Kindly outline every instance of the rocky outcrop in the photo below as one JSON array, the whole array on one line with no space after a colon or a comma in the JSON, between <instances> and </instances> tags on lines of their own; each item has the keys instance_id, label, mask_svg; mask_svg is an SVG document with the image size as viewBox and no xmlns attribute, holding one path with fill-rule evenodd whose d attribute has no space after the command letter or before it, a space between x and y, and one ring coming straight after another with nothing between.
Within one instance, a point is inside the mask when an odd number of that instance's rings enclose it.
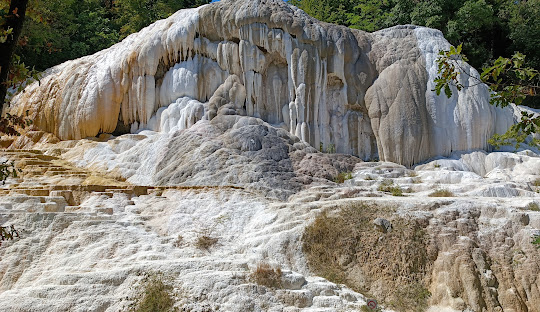
<instances>
[{"instance_id":1,"label":"rocky outcrop","mask_svg":"<svg viewBox=\"0 0 540 312\"><path fill-rule=\"evenodd\" d=\"M540 156L532 152L496 153L474 152L436 160L411 170L401 165L385 162L358 162L352 170L356 157L312 152L313 148L283 130L279 131L257 118L226 115L202 122L180 133L145 135L126 135L111 139L63 141L40 150L20 150L0 151L0 161L11 159L23 170L18 178L10 178L0 188L0 226L15 226L21 237L3 242L0 251L0 305L7 311L66 311L75 308L86 311L128 311L144 275L161 272L178 291L174 297L176 308L188 311L360 311L371 298L394 311L495 311L540 312L540 248L531 243L534 235L540 235L539 186ZM253 283L250 277L260 263L266 263L282 271L281 288L273 289ZM118 175L129 175L140 184L154 176L183 186L146 186L134 185L98 174L97 165L114 167ZM340 184L323 179L342 170L352 171L349 179ZM73 167L57 155L77 163L91 162L90 170ZM215 245L203 247L197 242L204 236L216 241ZM286 194L296 192L287 202L266 195ZM300 189L307 179L311 179L318 184ZM402 192L387 191L389 186ZM246 187L231 186L226 183L239 184Z\"/></svg>"},{"instance_id":2,"label":"rocky outcrop","mask_svg":"<svg viewBox=\"0 0 540 312\"><path fill-rule=\"evenodd\" d=\"M365 159L376 158L410 165L437 155L447 155L453 151L488 148L487 139L496 132L503 132L514 120L512 109L499 109L488 105L488 89L484 86L466 88L449 98L434 95L432 81L436 74L435 60L438 50L448 48L448 44L439 31L415 26L399 26L371 34L317 21L295 7L279 0L230 0L215 3L195 9L182 10L165 20L158 21L114 46L90 56L64 63L47 71L40 84L32 84L12 101L11 113L21 113L30 110L37 126L63 139L78 139L103 133L125 133L146 129L165 132L188 128L200 120L210 120L219 115L245 115L259 118L298 137L318 149L332 147L338 152L355 155ZM466 64L462 64L469 75L476 76L477 72ZM467 76L462 74L463 83L468 85Z\"/></svg>"}]
</instances>

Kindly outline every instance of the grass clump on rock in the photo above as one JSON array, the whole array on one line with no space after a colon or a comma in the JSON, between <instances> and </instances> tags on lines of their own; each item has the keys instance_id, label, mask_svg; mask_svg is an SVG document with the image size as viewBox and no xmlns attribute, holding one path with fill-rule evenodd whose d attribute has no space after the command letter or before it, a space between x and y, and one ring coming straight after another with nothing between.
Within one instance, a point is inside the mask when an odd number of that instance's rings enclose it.
<instances>
[{"instance_id":1,"label":"grass clump on rock","mask_svg":"<svg viewBox=\"0 0 540 312\"><path fill-rule=\"evenodd\" d=\"M398 186L394 185L393 181L389 179L386 179L382 181L377 190L381 192L389 193L394 196L403 196L403 190Z\"/></svg>"},{"instance_id":2,"label":"grass clump on rock","mask_svg":"<svg viewBox=\"0 0 540 312\"><path fill-rule=\"evenodd\" d=\"M146 274L143 278L140 285L138 286L138 290L129 309L130 312L168 312L175 311L174 306L175 302L173 296L173 287L165 278L162 273L154 273L150 274Z\"/></svg>"},{"instance_id":3,"label":"grass clump on rock","mask_svg":"<svg viewBox=\"0 0 540 312\"><path fill-rule=\"evenodd\" d=\"M347 180L349 180L353 178L351 172L341 172L334 178L334 182L340 184L344 183Z\"/></svg>"},{"instance_id":4,"label":"grass clump on rock","mask_svg":"<svg viewBox=\"0 0 540 312\"><path fill-rule=\"evenodd\" d=\"M208 250L211 247L215 245L218 241L218 239L207 235L202 235L198 237L195 243L195 246L200 249Z\"/></svg>"},{"instance_id":5,"label":"grass clump on rock","mask_svg":"<svg viewBox=\"0 0 540 312\"><path fill-rule=\"evenodd\" d=\"M533 211L540 211L540 205L539 207L538 203L534 202L530 202L526 207L528 210Z\"/></svg>"},{"instance_id":6,"label":"grass clump on rock","mask_svg":"<svg viewBox=\"0 0 540 312\"><path fill-rule=\"evenodd\" d=\"M259 285L265 286L271 288L281 288L282 284L282 273L281 268L277 267L277 268L272 267L271 265L265 262L260 262L257 266L255 270L249 275L249 280Z\"/></svg>"},{"instance_id":7,"label":"grass clump on rock","mask_svg":"<svg viewBox=\"0 0 540 312\"><path fill-rule=\"evenodd\" d=\"M431 197L454 197L454 193L446 189L438 189L427 196Z\"/></svg>"}]
</instances>

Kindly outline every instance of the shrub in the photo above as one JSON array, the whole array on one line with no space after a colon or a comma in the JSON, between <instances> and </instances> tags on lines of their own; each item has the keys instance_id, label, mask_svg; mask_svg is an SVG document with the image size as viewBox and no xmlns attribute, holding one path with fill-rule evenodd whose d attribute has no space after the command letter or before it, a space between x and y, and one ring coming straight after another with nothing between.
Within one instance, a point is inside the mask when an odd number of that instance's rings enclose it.
<instances>
[{"instance_id":1,"label":"shrub","mask_svg":"<svg viewBox=\"0 0 540 312\"><path fill-rule=\"evenodd\" d=\"M532 202L530 203L525 207L529 210L534 211L540 211L540 207L536 202Z\"/></svg>"},{"instance_id":2,"label":"shrub","mask_svg":"<svg viewBox=\"0 0 540 312\"><path fill-rule=\"evenodd\" d=\"M335 145L332 143L330 144L329 144L328 148L327 146L326 152L330 154L334 154L336 151Z\"/></svg>"},{"instance_id":3,"label":"shrub","mask_svg":"<svg viewBox=\"0 0 540 312\"><path fill-rule=\"evenodd\" d=\"M330 154L334 154L336 152L336 148L334 144L332 143L331 143L327 146L326 151L326 153ZM319 148L320 152L324 153L325 152L324 147L322 142L320 142Z\"/></svg>"},{"instance_id":4,"label":"shrub","mask_svg":"<svg viewBox=\"0 0 540 312\"><path fill-rule=\"evenodd\" d=\"M249 280L259 285L265 286L271 288L281 288L282 282L282 270L278 267L274 268L266 262L262 262L257 265L255 270L249 275Z\"/></svg>"},{"instance_id":5,"label":"shrub","mask_svg":"<svg viewBox=\"0 0 540 312\"><path fill-rule=\"evenodd\" d=\"M454 197L454 194L450 191L446 189L438 189L427 196L432 197Z\"/></svg>"},{"instance_id":6,"label":"shrub","mask_svg":"<svg viewBox=\"0 0 540 312\"><path fill-rule=\"evenodd\" d=\"M540 249L540 235L534 235L533 237L533 241L531 242L532 244L538 246L536 247Z\"/></svg>"},{"instance_id":7,"label":"shrub","mask_svg":"<svg viewBox=\"0 0 540 312\"><path fill-rule=\"evenodd\" d=\"M386 179L382 181L377 190L383 192L387 193L391 193L394 196L403 196L403 191L400 186L396 186L394 185L392 180L388 179Z\"/></svg>"},{"instance_id":8,"label":"shrub","mask_svg":"<svg viewBox=\"0 0 540 312\"><path fill-rule=\"evenodd\" d=\"M17 172L22 172L22 170L18 169L16 169L14 163L7 160L6 160L0 163L0 180L4 186L6 180L10 177L18 178L17 177Z\"/></svg>"},{"instance_id":9,"label":"shrub","mask_svg":"<svg viewBox=\"0 0 540 312\"><path fill-rule=\"evenodd\" d=\"M392 196L404 196L403 193L402 189L399 187L396 187L392 188L391 192Z\"/></svg>"},{"instance_id":10,"label":"shrub","mask_svg":"<svg viewBox=\"0 0 540 312\"><path fill-rule=\"evenodd\" d=\"M204 249L207 250L218 242L218 239L207 235L202 235L197 238L196 244L194 245L200 249Z\"/></svg>"},{"instance_id":11,"label":"shrub","mask_svg":"<svg viewBox=\"0 0 540 312\"><path fill-rule=\"evenodd\" d=\"M421 312L426 310L428 306L428 300L431 294L421 283L418 282L400 287L396 290L396 299L391 302L391 305L399 311L414 311Z\"/></svg>"},{"instance_id":12,"label":"shrub","mask_svg":"<svg viewBox=\"0 0 540 312\"><path fill-rule=\"evenodd\" d=\"M360 308L362 312L380 312L384 311L381 309L383 308L377 307L374 309L369 308L367 305L362 305L364 306L360 306L362 307Z\"/></svg>"},{"instance_id":13,"label":"shrub","mask_svg":"<svg viewBox=\"0 0 540 312\"><path fill-rule=\"evenodd\" d=\"M144 276L140 285L138 293L135 295L133 303L129 307L129 312L154 312L158 311L162 312L175 311L174 306L174 300L172 295L173 291L173 287L165 279L162 273L152 273Z\"/></svg>"},{"instance_id":14,"label":"shrub","mask_svg":"<svg viewBox=\"0 0 540 312\"><path fill-rule=\"evenodd\" d=\"M0 227L0 238L1 236L0 246L2 245L2 241L8 240L12 240L16 237L19 238L20 236L18 232L12 224L10 227L6 226L5 227L3 226Z\"/></svg>"},{"instance_id":15,"label":"shrub","mask_svg":"<svg viewBox=\"0 0 540 312\"><path fill-rule=\"evenodd\" d=\"M389 188L393 186L393 181L389 179L384 179L380 184L378 188L378 191L387 192L389 192Z\"/></svg>"},{"instance_id":16,"label":"shrub","mask_svg":"<svg viewBox=\"0 0 540 312\"><path fill-rule=\"evenodd\" d=\"M340 184L344 183L347 179L348 180L352 179L352 173L350 172L341 172L334 178L334 182Z\"/></svg>"}]
</instances>

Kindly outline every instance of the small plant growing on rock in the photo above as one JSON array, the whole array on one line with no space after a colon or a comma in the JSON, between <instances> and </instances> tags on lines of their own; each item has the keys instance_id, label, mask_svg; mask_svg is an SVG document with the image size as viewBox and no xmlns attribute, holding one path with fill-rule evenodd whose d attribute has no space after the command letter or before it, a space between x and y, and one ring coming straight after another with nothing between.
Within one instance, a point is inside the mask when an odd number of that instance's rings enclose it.
<instances>
[{"instance_id":1,"label":"small plant growing on rock","mask_svg":"<svg viewBox=\"0 0 540 312\"><path fill-rule=\"evenodd\" d=\"M401 188L399 186L395 186L397 187L392 188L391 192L392 196L403 196L403 192Z\"/></svg>"},{"instance_id":2,"label":"small plant growing on rock","mask_svg":"<svg viewBox=\"0 0 540 312\"><path fill-rule=\"evenodd\" d=\"M434 164L434 168L439 168L442 166L440 164L436 163Z\"/></svg>"},{"instance_id":3,"label":"small plant growing on rock","mask_svg":"<svg viewBox=\"0 0 540 312\"><path fill-rule=\"evenodd\" d=\"M431 296L431 293L421 283L417 282L418 283L414 283L400 287L396 290L395 299L390 303L394 307L399 311L413 311L418 312L425 311L428 306L428 300Z\"/></svg>"},{"instance_id":4,"label":"small plant growing on rock","mask_svg":"<svg viewBox=\"0 0 540 312\"><path fill-rule=\"evenodd\" d=\"M393 181L389 179L386 179L382 181L377 190L381 192L390 193L394 196L403 196L403 190L398 186L394 185Z\"/></svg>"},{"instance_id":5,"label":"small plant growing on rock","mask_svg":"<svg viewBox=\"0 0 540 312\"><path fill-rule=\"evenodd\" d=\"M249 279L250 281L255 283L259 285L265 286L269 288L281 288L282 282L282 273L281 268L277 267L277 268L272 267L271 265L265 262L260 262L257 266L255 270L250 274Z\"/></svg>"},{"instance_id":6,"label":"small plant growing on rock","mask_svg":"<svg viewBox=\"0 0 540 312\"><path fill-rule=\"evenodd\" d=\"M16 237L19 238L20 236L18 232L13 225L9 226L1 226L0 229L0 238L1 236L0 246L2 245L2 241L11 240L12 240Z\"/></svg>"},{"instance_id":7,"label":"small plant growing on rock","mask_svg":"<svg viewBox=\"0 0 540 312\"><path fill-rule=\"evenodd\" d=\"M349 180L353 178L351 172L341 172L334 178L334 182L340 184L344 183L347 180Z\"/></svg>"},{"instance_id":8,"label":"small plant growing on rock","mask_svg":"<svg viewBox=\"0 0 540 312\"><path fill-rule=\"evenodd\" d=\"M177 238L174 243L174 246L177 247L177 248L182 246L184 242L184 240L183 236L179 234L177 237Z\"/></svg>"},{"instance_id":9,"label":"small plant growing on rock","mask_svg":"<svg viewBox=\"0 0 540 312\"><path fill-rule=\"evenodd\" d=\"M6 160L0 163L0 180L2 183L2 185L5 185L6 180L10 177L14 177L15 179L18 175L18 173L22 172L22 170L15 168L15 166L13 162L8 162L10 161Z\"/></svg>"},{"instance_id":10,"label":"small plant growing on rock","mask_svg":"<svg viewBox=\"0 0 540 312\"><path fill-rule=\"evenodd\" d=\"M377 307L374 309L372 309L366 305L365 305L360 308L360 310L363 312L380 312L384 311L381 309L383 308Z\"/></svg>"},{"instance_id":11,"label":"small plant growing on rock","mask_svg":"<svg viewBox=\"0 0 540 312\"><path fill-rule=\"evenodd\" d=\"M216 228L225 226L226 222L230 220L230 217L227 215L221 215L213 219L213 224L209 227L201 228L203 229L198 231L198 236L195 242L195 246L200 249L207 250L218 242L219 238L215 237L213 233L216 233Z\"/></svg>"},{"instance_id":12,"label":"small plant growing on rock","mask_svg":"<svg viewBox=\"0 0 540 312\"><path fill-rule=\"evenodd\" d=\"M162 273L154 273L150 274L146 274L143 278L140 285L137 288L137 293L129 307L129 312L147 312L164 311L162 312L177 311L174 308L173 287L165 278Z\"/></svg>"},{"instance_id":13,"label":"small plant growing on rock","mask_svg":"<svg viewBox=\"0 0 540 312\"><path fill-rule=\"evenodd\" d=\"M393 185L393 181L389 179L386 179L382 181L378 188L378 191L385 192L390 192L390 189Z\"/></svg>"},{"instance_id":14,"label":"small plant growing on rock","mask_svg":"<svg viewBox=\"0 0 540 312\"><path fill-rule=\"evenodd\" d=\"M535 188L535 190L537 193L540 192L540 179L537 179L533 181L532 184Z\"/></svg>"},{"instance_id":15,"label":"small plant growing on rock","mask_svg":"<svg viewBox=\"0 0 540 312\"><path fill-rule=\"evenodd\" d=\"M540 234L534 234L533 237L533 241L531 242L533 245L537 245L535 246L540 249Z\"/></svg>"},{"instance_id":16,"label":"small plant growing on rock","mask_svg":"<svg viewBox=\"0 0 540 312\"><path fill-rule=\"evenodd\" d=\"M526 207L528 210L533 211L540 211L540 207L536 202L533 202L529 203Z\"/></svg>"},{"instance_id":17,"label":"small plant growing on rock","mask_svg":"<svg viewBox=\"0 0 540 312\"><path fill-rule=\"evenodd\" d=\"M215 245L218 241L218 239L207 235L202 235L198 237L195 243L195 246L200 249L208 250L211 247Z\"/></svg>"},{"instance_id":18,"label":"small plant growing on rock","mask_svg":"<svg viewBox=\"0 0 540 312\"><path fill-rule=\"evenodd\" d=\"M454 193L446 189L438 189L427 196L431 197L454 197Z\"/></svg>"},{"instance_id":19,"label":"small plant growing on rock","mask_svg":"<svg viewBox=\"0 0 540 312\"><path fill-rule=\"evenodd\" d=\"M326 150L326 153L332 154L336 153L336 148L334 144L333 143L329 144L329 145Z\"/></svg>"}]
</instances>

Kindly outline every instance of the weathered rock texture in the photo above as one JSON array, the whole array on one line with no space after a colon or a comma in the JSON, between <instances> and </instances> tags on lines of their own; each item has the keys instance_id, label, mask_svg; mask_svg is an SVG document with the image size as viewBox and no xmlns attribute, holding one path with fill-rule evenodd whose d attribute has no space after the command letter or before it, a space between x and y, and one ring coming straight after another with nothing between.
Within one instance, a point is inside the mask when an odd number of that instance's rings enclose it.
<instances>
[{"instance_id":1,"label":"weathered rock texture","mask_svg":"<svg viewBox=\"0 0 540 312\"><path fill-rule=\"evenodd\" d=\"M0 186L0 226L16 226L21 237L2 242L0 250L0 306L3 311L128 311L144 273L162 272L177 291L174 300L179 311L291 311L314 312L362 311L368 298L396 311L458 312L462 311L495 312L540 312L540 249L531 243L533 235L540 235L540 187L536 182L540 177L540 155L531 152L495 153L473 152L431 162L411 170L401 165L385 162L358 162L351 179L339 184L329 182L299 191L286 202L273 199L248 189L217 186L135 186L71 166L56 156L69 143L80 145L61 155L72 154L92 141L62 141L42 150L0 151L0 160L15 160L24 170L17 179L11 178ZM263 152L269 144L280 150L289 145L286 130L279 133L253 117L220 116L251 123L219 135L215 142L205 138L197 151L212 150L229 158L218 156L204 168L205 158L198 161L199 151L180 158L192 157L193 179L202 181L235 179L245 184L251 171L256 186L294 186L293 179L272 184L272 178L290 174L288 161L302 168L300 176L313 174L312 162L323 164L318 175L333 174L330 168L349 165L353 156L305 153L307 144L296 139L297 150L290 161L278 155L273 161ZM282 288L272 289L253 283L250 275L261 262L282 268ZM105 150L122 150L144 135L125 135L97 144L80 157L100 152L104 163L110 155ZM261 139L260 143L244 139L243 150L217 145L249 129ZM165 157L171 162L159 167L178 166L181 173L189 170L188 163ZM181 133L189 144L205 121ZM214 246L201 249L197 240L203 235L218 240ZM403 189L404 196L396 197L379 187L384 184ZM445 189L456 196L440 198L427 197L438 189ZM132 165L127 155L120 153L116 161L126 170ZM157 149L164 154L172 153L179 142L171 140L171 149ZM286 169L263 174L257 170L268 167ZM377 217L387 232L375 229L373 222ZM232 161L248 158L253 153L255 161ZM147 144L146 150L154 150L155 145ZM222 167L231 163L229 173ZM158 170L157 177L168 171ZM140 157L152 159L150 153ZM249 150L262 145L262 150Z\"/></svg>"},{"instance_id":2,"label":"weathered rock texture","mask_svg":"<svg viewBox=\"0 0 540 312\"><path fill-rule=\"evenodd\" d=\"M454 151L488 148L487 139L496 132L503 132L515 119L512 109L498 109L488 105L488 90L484 85L456 91L451 99L434 95L432 81L436 74L435 60L438 50L448 48L449 44L437 30L411 26L399 26L371 34L317 21L298 9L278 0L225 0L195 9L183 10L132 35L119 44L90 56L67 62L48 70L40 84L32 84L12 102L11 113L21 113L29 109L37 125L64 140L78 139L103 133L135 132L142 129L166 132L188 128L200 120L210 120L219 115L245 115L260 118L295 135L317 148L335 148L336 152L352 154L368 160L377 156L384 160L410 165L437 155L447 155ZM471 76L478 76L477 72L466 64L462 64ZM467 76L462 75L463 83L468 85Z\"/></svg>"}]
</instances>

